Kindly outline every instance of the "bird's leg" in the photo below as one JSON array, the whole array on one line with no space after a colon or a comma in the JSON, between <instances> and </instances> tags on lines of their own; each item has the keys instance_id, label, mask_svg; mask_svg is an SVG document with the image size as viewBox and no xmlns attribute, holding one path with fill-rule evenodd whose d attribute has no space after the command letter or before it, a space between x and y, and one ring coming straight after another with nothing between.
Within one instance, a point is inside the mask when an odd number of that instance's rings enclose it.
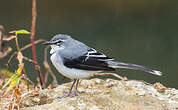
<instances>
[{"instance_id":1,"label":"bird's leg","mask_svg":"<svg viewBox=\"0 0 178 110\"><path fill-rule=\"evenodd\" d=\"M77 89L78 89L79 79L77 79L77 81L76 86L74 91L73 96L78 96L79 95Z\"/></svg>"},{"instance_id":2,"label":"bird's leg","mask_svg":"<svg viewBox=\"0 0 178 110\"><path fill-rule=\"evenodd\" d=\"M73 86L74 86L77 80L78 79L75 79L69 91L69 92L66 93L62 96L59 98L64 98L70 96L72 93Z\"/></svg>"},{"instance_id":3,"label":"bird's leg","mask_svg":"<svg viewBox=\"0 0 178 110\"><path fill-rule=\"evenodd\" d=\"M75 79L70 89L69 94L73 93L72 92L72 90L77 80Z\"/></svg>"}]
</instances>

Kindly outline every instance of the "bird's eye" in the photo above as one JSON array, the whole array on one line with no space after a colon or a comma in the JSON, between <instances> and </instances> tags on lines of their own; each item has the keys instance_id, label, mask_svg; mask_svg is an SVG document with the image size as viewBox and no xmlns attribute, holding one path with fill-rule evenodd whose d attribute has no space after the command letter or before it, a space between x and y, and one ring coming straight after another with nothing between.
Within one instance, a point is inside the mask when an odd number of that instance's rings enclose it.
<instances>
[{"instance_id":1,"label":"bird's eye","mask_svg":"<svg viewBox=\"0 0 178 110\"><path fill-rule=\"evenodd\" d=\"M60 40L55 43L58 45L63 41Z\"/></svg>"},{"instance_id":2,"label":"bird's eye","mask_svg":"<svg viewBox=\"0 0 178 110\"><path fill-rule=\"evenodd\" d=\"M63 41L60 40L56 43L61 43Z\"/></svg>"}]
</instances>

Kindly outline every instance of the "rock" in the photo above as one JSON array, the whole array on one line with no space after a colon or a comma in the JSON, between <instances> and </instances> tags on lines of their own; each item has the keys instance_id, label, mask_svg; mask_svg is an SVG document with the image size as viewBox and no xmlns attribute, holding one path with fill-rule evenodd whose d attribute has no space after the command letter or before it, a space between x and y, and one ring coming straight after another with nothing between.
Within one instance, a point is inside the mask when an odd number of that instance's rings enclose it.
<instances>
[{"instance_id":1,"label":"rock","mask_svg":"<svg viewBox=\"0 0 178 110\"><path fill-rule=\"evenodd\" d=\"M42 90L37 93L38 94L33 96L27 95L29 94L25 95L24 96L21 102L22 107L21 110L177 110L178 108L178 90L170 88L166 88L161 91L159 90L151 84L145 83L146 82L132 80L126 81L121 81L110 79L108 79L104 80L95 78L95 79L86 80L82 80L79 85L78 92L79 90L79 96L73 97L69 97L61 99L55 97L62 96L63 92L67 92L69 90L72 83L68 83L60 85L57 87L53 89L48 89Z\"/></svg>"}]
</instances>

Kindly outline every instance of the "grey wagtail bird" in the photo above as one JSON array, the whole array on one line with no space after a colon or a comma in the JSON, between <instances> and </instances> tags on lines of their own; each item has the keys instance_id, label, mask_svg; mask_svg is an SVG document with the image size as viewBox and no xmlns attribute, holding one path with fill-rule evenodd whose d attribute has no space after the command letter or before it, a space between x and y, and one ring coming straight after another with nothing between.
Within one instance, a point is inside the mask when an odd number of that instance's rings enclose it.
<instances>
[{"instance_id":1,"label":"grey wagtail bird","mask_svg":"<svg viewBox=\"0 0 178 110\"><path fill-rule=\"evenodd\" d=\"M94 74L95 73L101 72L106 70L107 71L112 71L117 69L118 68L125 68L129 69L140 70L156 75L162 75L160 71L154 70L147 67L134 64L119 62L107 56L100 52L99 52L93 48L88 47L88 46L81 42L72 38L71 36L64 34L58 34L53 37L50 41L43 43L44 45L48 45L52 46L50 52L51 56L50 58L53 64L58 71L59 72L66 77L70 78L70 79L74 80L69 92L63 96L61 97L74 96L78 95L77 91L79 80L80 79L88 78ZM76 84L74 92L73 90L72 90L75 84Z\"/></svg>"}]
</instances>

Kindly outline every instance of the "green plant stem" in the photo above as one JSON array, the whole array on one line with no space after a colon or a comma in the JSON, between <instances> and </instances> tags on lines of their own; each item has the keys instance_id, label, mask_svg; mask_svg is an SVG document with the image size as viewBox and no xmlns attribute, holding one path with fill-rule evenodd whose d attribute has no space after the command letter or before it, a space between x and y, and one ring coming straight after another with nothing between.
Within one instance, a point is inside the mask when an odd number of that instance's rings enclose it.
<instances>
[{"instance_id":1,"label":"green plant stem","mask_svg":"<svg viewBox=\"0 0 178 110\"><path fill-rule=\"evenodd\" d=\"M20 48L18 42L17 33L15 38L17 51L18 53L20 50Z\"/></svg>"}]
</instances>

